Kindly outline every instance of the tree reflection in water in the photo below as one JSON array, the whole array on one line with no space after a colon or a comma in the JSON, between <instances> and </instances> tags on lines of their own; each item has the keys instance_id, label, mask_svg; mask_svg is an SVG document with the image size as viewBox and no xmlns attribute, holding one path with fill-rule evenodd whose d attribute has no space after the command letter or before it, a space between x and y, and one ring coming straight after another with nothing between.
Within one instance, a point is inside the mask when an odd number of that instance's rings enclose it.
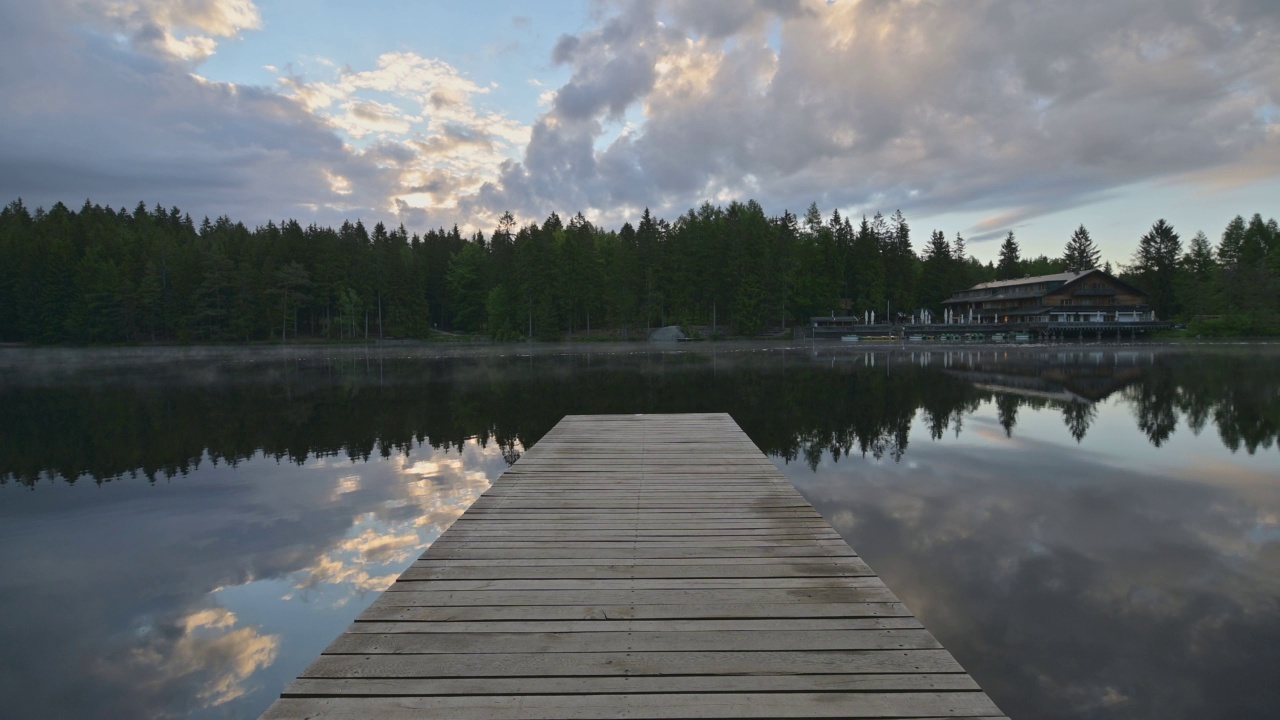
<instances>
[{"instance_id":1,"label":"tree reflection in water","mask_svg":"<svg viewBox=\"0 0 1280 720\"><path fill-rule=\"evenodd\" d=\"M458 449L470 438L496 443L513 463L517 447L532 445L566 413L728 411L765 452L815 467L825 451L836 459L853 454L900 461L906 453L911 422L921 413L935 441L951 428L959 435L963 417L991 401L1007 437L1013 437L1020 408L1059 408L1069 434L1079 443L1097 418L1095 403L1113 397L1132 408L1136 424L1156 448L1167 442L1181 422L1196 434L1212 422L1226 447L1251 453L1271 448L1280 432L1280 386L1270 353L1127 350L1057 350L917 352L858 352L800 347L784 351L606 352L419 358L398 356L389 351L329 356L323 353L188 363L96 368L82 373L79 365L35 371L12 352L5 357L12 371L0 387L0 481L34 485L44 478L108 480L142 475L152 480L185 475L204 461L235 465L259 453L298 464L317 457L344 456L357 460L406 452L416 443Z\"/></svg>"},{"instance_id":2,"label":"tree reflection in water","mask_svg":"<svg viewBox=\"0 0 1280 720\"><path fill-rule=\"evenodd\" d=\"M0 351L0 529L5 530L0 610L15 620L3 631L0 682L12 713L91 717L162 715L251 716L262 710L328 641L527 446L536 443L564 414L720 411L732 416L1014 717L1199 717L1209 708L1235 708L1243 718L1280 700L1256 680L1277 675L1280 477L1257 453L1273 449L1280 426L1276 352L1074 348L928 351L823 345L748 347L717 344L699 347L495 348L448 357L412 357L408 351L262 349L248 354L127 352L119 363L77 359L58 351ZM62 675L46 671L70 657L83 659Z\"/></svg>"}]
</instances>

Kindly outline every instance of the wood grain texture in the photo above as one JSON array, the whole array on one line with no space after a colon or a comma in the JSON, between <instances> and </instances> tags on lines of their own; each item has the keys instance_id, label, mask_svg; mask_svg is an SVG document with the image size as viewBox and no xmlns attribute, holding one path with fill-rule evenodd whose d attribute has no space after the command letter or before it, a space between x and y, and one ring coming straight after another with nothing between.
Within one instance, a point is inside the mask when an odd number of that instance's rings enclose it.
<instances>
[{"instance_id":1,"label":"wood grain texture","mask_svg":"<svg viewBox=\"0 0 1280 720\"><path fill-rule=\"evenodd\" d=\"M263 718L511 718L968 718L1001 717L1000 711L939 643L725 414L567 416L500 478L284 692Z\"/></svg>"}]
</instances>

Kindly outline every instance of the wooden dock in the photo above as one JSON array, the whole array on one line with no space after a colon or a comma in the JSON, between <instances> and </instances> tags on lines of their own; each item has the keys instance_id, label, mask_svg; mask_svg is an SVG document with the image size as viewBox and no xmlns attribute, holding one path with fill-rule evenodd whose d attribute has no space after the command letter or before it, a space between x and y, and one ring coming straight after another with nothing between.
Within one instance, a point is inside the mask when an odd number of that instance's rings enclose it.
<instances>
[{"instance_id":1,"label":"wooden dock","mask_svg":"<svg viewBox=\"0 0 1280 720\"><path fill-rule=\"evenodd\" d=\"M284 692L263 718L450 718L976 718L1001 717L1000 711L964 670L725 414L567 416L500 478Z\"/></svg>"}]
</instances>

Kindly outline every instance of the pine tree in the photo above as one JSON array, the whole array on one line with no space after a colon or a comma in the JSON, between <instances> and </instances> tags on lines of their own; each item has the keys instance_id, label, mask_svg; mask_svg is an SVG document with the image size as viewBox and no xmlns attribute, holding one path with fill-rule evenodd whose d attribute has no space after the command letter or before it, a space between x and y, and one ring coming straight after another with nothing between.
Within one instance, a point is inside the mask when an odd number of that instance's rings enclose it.
<instances>
[{"instance_id":1,"label":"pine tree","mask_svg":"<svg viewBox=\"0 0 1280 720\"><path fill-rule=\"evenodd\" d=\"M489 297L488 276L488 257L482 244L468 241L460 251L454 254L450 260L446 276L450 298L450 304L453 309L455 326L461 329L474 331L479 330L488 317L488 301Z\"/></svg>"},{"instance_id":2,"label":"pine tree","mask_svg":"<svg viewBox=\"0 0 1280 720\"><path fill-rule=\"evenodd\" d=\"M946 299L955 288L952 287L953 275L953 248L942 231L936 229L931 235L930 240L924 251L920 292L920 304L936 313L942 309L942 301Z\"/></svg>"},{"instance_id":3,"label":"pine tree","mask_svg":"<svg viewBox=\"0 0 1280 720\"><path fill-rule=\"evenodd\" d=\"M952 291L968 288L975 283L970 265L970 260L967 250L966 242L958 231L952 244L952 273L951 277Z\"/></svg>"},{"instance_id":4,"label":"pine tree","mask_svg":"<svg viewBox=\"0 0 1280 720\"><path fill-rule=\"evenodd\" d=\"M1176 294L1179 266L1182 254L1181 238L1164 219L1159 219L1142 238L1134 257L1133 270L1139 279L1139 284L1150 294L1152 303L1158 317L1165 319L1173 317L1179 310Z\"/></svg>"},{"instance_id":5,"label":"pine tree","mask_svg":"<svg viewBox=\"0 0 1280 720\"><path fill-rule=\"evenodd\" d=\"M1217 269L1212 247L1205 233L1198 231L1189 244L1188 250L1182 261L1184 272L1183 282L1178 293L1182 296L1184 309L1190 314L1207 314L1213 311L1212 283Z\"/></svg>"},{"instance_id":6,"label":"pine tree","mask_svg":"<svg viewBox=\"0 0 1280 720\"><path fill-rule=\"evenodd\" d=\"M1074 232L1065 247L1062 261L1066 265L1066 271L1080 272L1098 267L1101 257L1086 228L1081 224Z\"/></svg>"},{"instance_id":7,"label":"pine tree","mask_svg":"<svg viewBox=\"0 0 1280 720\"><path fill-rule=\"evenodd\" d=\"M1187 253L1183 259L1183 264L1193 278L1203 281L1209 279L1216 268L1216 261L1214 257L1213 249L1204 232L1200 231L1190 241Z\"/></svg>"},{"instance_id":8,"label":"pine tree","mask_svg":"<svg viewBox=\"0 0 1280 720\"><path fill-rule=\"evenodd\" d=\"M1223 233L1217 254L1220 262L1225 269L1234 269L1241 263L1246 227L1242 216L1238 215L1229 222Z\"/></svg>"},{"instance_id":9,"label":"pine tree","mask_svg":"<svg viewBox=\"0 0 1280 720\"><path fill-rule=\"evenodd\" d=\"M952 243L952 254L955 259L963 263L967 263L968 257L966 242L959 232L957 231L955 239Z\"/></svg>"},{"instance_id":10,"label":"pine tree","mask_svg":"<svg viewBox=\"0 0 1280 720\"><path fill-rule=\"evenodd\" d=\"M899 209L890 217L887 235L882 241L885 275L886 298L889 302L890 310L894 314L907 313L915 306L917 261L911 242L909 225Z\"/></svg>"},{"instance_id":11,"label":"pine tree","mask_svg":"<svg viewBox=\"0 0 1280 720\"><path fill-rule=\"evenodd\" d=\"M881 248L874 225L864 217L853 240L851 251L851 264L853 272L853 310L858 314L883 307L885 282L883 261Z\"/></svg>"},{"instance_id":12,"label":"pine tree","mask_svg":"<svg viewBox=\"0 0 1280 720\"><path fill-rule=\"evenodd\" d=\"M1019 279L1023 274L1019 246L1015 238L1014 232L1010 229L1000 249L999 256L999 261L996 268L996 280L1002 280Z\"/></svg>"},{"instance_id":13,"label":"pine tree","mask_svg":"<svg viewBox=\"0 0 1280 720\"><path fill-rule=\"evenodd\" d=\"M1250 220L1243 234L1243 240L1241 245L1240 262L1250 267L1261 267L1264 263L1271 241L1270 232L1261 215L1255 213Z\"/></svg>"}]
</instances>

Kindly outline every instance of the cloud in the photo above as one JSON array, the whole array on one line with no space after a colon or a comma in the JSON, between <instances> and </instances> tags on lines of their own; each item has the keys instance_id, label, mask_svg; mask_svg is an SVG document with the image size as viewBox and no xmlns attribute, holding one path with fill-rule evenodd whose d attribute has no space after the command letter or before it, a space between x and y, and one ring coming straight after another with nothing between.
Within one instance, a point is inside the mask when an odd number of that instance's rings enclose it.
<instances>
[{"instance_id":1,"label":"cloud","mask_svg":"<svg viewBox=\"0 0 1280 720\"><path fill-rule=\"evenodd\" d=\"M0 60L6 68L0 100L0 196L26 198L31 202L80 202L84 199L131 208L140 200L176 205L194 214L228 214L251 223L288 216L314 217L318 207L330 218L373 212L394 192L396 178L371 159L350 151L329 125L292 100L268 89L204 80L174 57L138 50L136 41L121 46L112 33L117 26L182 21L215 35L248 26L247 6L181 2L166 12L144 16L148 3L102 6L119 14L84 15L85 26L71 27L63 22L58 3L29 3L11 8L12 35L29 39L1 45ZM344 177L357 192L348 196L334 190L330 176ZM179 8L195 8L179 17Z\"/></svg>"},{"instance_id":2,"label":"cloud","mask_svg":"<svg viewBox=\"0 0 1280 720\"><path fill-rule=\"evenodd\" d=\"M258 671L274 663L280 648L280 636L263 634L251 627L236 628L237 617L225 608L215 607L195 611L167 625L145 628L137 644L129 649L127 659L114 658L98 671L107 677L126 671L131 680L120 680L136 683L139 676L144 676L149 691L158 694L185 688L206 708L220 706L245 695L247 681Z\"/></svg>"},{"instance_id":3,"label":"cloud","mask_svg":"<svg viewBox=\"0 0 1280 720\"><path fill-rule=\"evenodd\" d=\"M277 87L252 87L203 79L194 72L225 41L262 28L261 14L250 0L57 0L14 5L0 31L0 192L36 204L83 199L129 206L144 198L206 214L229 214L252 223L288 216L326 224L353 217L484 229L505 209L526 220L581 210L604 226L616 226L646 206L669 218L704 200L756 197L773 213L817 203L855 213L900 208L909 213L967 212L984 218L974 240L986 239L1047 214L1111 197L1130 185L1155 180L1227 189L1276 177L1280 153L1280 7L1255 0L1166 0L1144 3L978 0L962 3L795 0L632 0L596 4L588 27L560 37L546 52L570 77L541 96L533 122L518 121L496 105L491 78L473 78L450 63L403 48L346 67L318 57L303 71L280 57Z\"/></svg>"},{"instance_id":4,"label":"cloud","mask_svg":"<svg viewBox=\"0 0 1280 720\"><path fill-rule=\"evenodd\" d=\"M95 20L105 20L111 28L129 38L134 47L154 54L192 62L200 62L215 53L218 39L235 37L245 30L254 30L261 27L261 16L252 0L185 0L181 2L167 2L163 0L108 0L104 2L89 2L82 0L74 5L84 15Z\"/></svg>"},{"instance_id":5,"label":"cloud","mask_svg":"<svg viewBox=\"0 0 1280 720\"><path fill-rule=\"evenodd\" d=\"M483 492L506 465L500 447L495 444L483 449L472 439L462 453L435 451L415 453L416 458L397 455L389 459L391 472L401 480L395 486L398 498L388 504L398 512L369 512L357 518L348 536L336 541L292 577L294 588L301 590L316 590L324 586L341 586L362 593L383 591L394 582L402 568L434 538L450 526ZM358 475L338 478L333 497L359 491L363 484ZM401 524L389 526L398 516Z\"/></svg>"},{"instance_id":6,"label":"cloud","mask_svg":"<svg viewBox=\"0 0 1280 720\"><path fill-rule=\"evenodd\" d=\"M131 208L140 200L178 206L196 216L226 214L252 224L288 217L331 224L358 217L405 222L468 225L457 210L458 198L496 176L503 160L517 156L528 139L528 127L477 104L493 87L473 82L447 63L406 52L384 53L370 69L342 69L323 61L315 63L319 76L310 79L285 66L276 89L212 81L193 72L198 63L216 51L218 41L258 28L262 21L254 4L240 0L193 0L177 3L142 0L102 3L57 0L12 8L0 35L0 90L0 195L37 204L96 202Z\"/></svg>"},{"instance_id":7,"label":"cloud","mask_svg":"<svg viewBox=\"0 0 1280 720\"><path fill-rule=\"evenodd\" d=\"M476 191L484 181L493 178L503 162L517 155L529 138L529 129L500 112L480 108L479 99L490 93L491 87L478 84L447 63L405 51L381 54L374 69L359 71L345 69L326 80L310 80L298 75L280 75L281 87L316 117L355 141L374 140L373 146L347 148L352 155L378 163L391 184L390 201L393 206L430 211L449 221L467 224L467 219L456 214L460 196Z\"/></svg>"},{"instance_id":8,"label":"cloud","mask_svg":"<svg viewBox=\"0 0 1280 720\"><path fill-rule=\"evenodd\" d=\"M982 211L1014 223L1098 199L1135 182L1212 169L1216 178L1275 176L1277 168L1252 161L1280 146L1272 109L1278 102L1280 10L1241 0L1061 4L1052 2L918 3L894 2L719 3L715 2L619 3L595 28L559 39L551 58L574 71L534 129L525 156L477 196L478 205L507 205L527 213L594 207L609 220L615 206L649 205L670 216L706 198L753 191L752 177L769 209L802 208L813 200L858 211L900 207L921 212ZM636 130L604 143L610 125L639 110L644 119Z\"/></svg>"}]
</instances>

